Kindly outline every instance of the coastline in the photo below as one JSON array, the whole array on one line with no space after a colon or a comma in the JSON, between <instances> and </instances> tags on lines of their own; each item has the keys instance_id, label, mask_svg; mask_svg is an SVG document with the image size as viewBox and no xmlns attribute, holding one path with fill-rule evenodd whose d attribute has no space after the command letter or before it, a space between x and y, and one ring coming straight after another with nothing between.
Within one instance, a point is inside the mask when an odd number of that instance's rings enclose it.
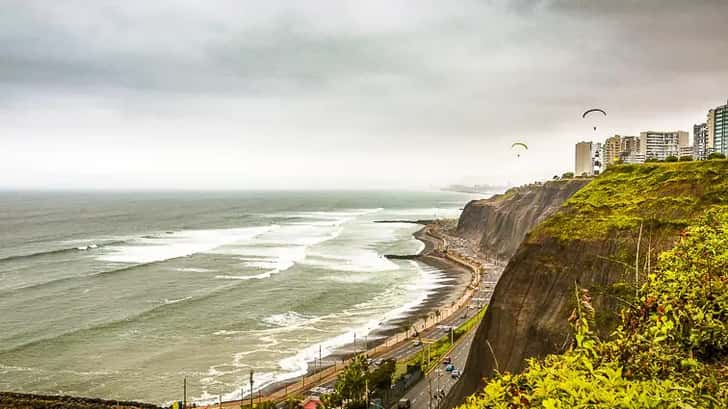
<instances>
[{"instance_id":1,"label":"coastline","mask_svg":"<svg viewBox=\"0 0 728 409\"><path fill-rule=\"evenodd\" d=\"M420 331L431 328L441 321L460 311L460 307L470 300L481 281L481 277L494 273L498 273L497 264L489 264L484 260L479 260L480 264L455 255L448 248L447 240L437 231L441 226L437 221L425 220L408 221L398 220L398 223L404 222L424 225L412 235L425 245L419 253L410 255L386 255L391 259L407 259L437 268L448 282L436 288L419 304L401 316L384 322L366 336L366 345L363 350L361 343L350 343L339 346L318 362L309 360L306 375L273 382L253 392L253 399L279 401L296 392L300 393L331 377L355 355L365 352L369 355L377 355L400 345L410 337L412 332L410 328L415 327ZM240 400L223 402L223 406L232 404L239 405ZM435 320L435 311L441 312ZM243 399L249 399L251 394L247 394ZM375 221L379 223L386 223L391 221Z\"/></svg>"}]
</instances>

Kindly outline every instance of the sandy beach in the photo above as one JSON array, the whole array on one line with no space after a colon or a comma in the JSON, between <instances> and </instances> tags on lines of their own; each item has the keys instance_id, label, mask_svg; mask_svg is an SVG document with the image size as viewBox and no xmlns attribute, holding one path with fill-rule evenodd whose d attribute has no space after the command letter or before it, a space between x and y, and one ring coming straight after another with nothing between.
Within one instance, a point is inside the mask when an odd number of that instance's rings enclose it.
<instances>
[{"instance_id":1,"label":"sandy beach","mask_svg":"<svg viewBox=\"0 0 728 409\"><path fill-rule=\"evenodd\" d=\"M406 221L412 223L424 224L423 228L414 233L414 237L423 242L425 246L419 254L390 256L391 258L410 259L425 263L441 270L443 274L448 280L447 284L437 288L420 304L401 317L385 322L366 337L366 341L362 340L356 344L352 343L342 346L318 362L309 362L309 368L306 378L316 379L315 375L322 371L324 376L330 376L333 367L341 367L346 360L366 349L370 351L374 349L387 347L393 343L393 339L406 328L439 310L453 309L456 303L463 298L473 282L479 280L479 276L472 268L451 259L442 251L443 247L442 239L434 236L430 232L434 225L425 223L430 221ZM297 378L271 384L256 392L256 399L264 399L277 396L288 389L301 386L302 378ZM431 326L435 323L428 323L427 327Z\"/></svg>"}]
</instances>

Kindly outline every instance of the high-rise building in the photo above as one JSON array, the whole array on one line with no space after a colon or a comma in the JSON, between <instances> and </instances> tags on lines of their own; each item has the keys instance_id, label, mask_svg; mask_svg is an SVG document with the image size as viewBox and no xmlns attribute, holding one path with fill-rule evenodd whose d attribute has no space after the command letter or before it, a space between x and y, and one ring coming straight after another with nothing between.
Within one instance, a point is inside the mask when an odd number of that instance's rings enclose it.
<instances>
[{"instance_id":1,"label":"high-rise building","mask_svg":"<svg viewBox=\"0 0 728 409\"><path fill-rule=\"evenodd\" d=\"M693 159L698 160L705 160L712 151L713 146L708 144L707 131L707 123L703 123L694 125L693 130Z\"/></svg>"},{"instance_id":2,"label":"high-rise building","mask_svg":"<svg viewBox=\"0 0 728 409\"><path fill-rule=\"evenodd\" d=\"M631 164L643 163L645 160L645 155L640 153L640 138L637 136L622 136L620 144L620 158L624 163Z\"/></svg>"},{"instance_id":3,"label":"high-rise building","mask_svg":"<svg viewBox=\"0 0 728 409\"><path fill-rule=\"evenodd\" d=\"M707 139L709 144L713 147L714 151L725 154L728 153L728 103L709 110L708 115L708 119L706 124L707 130Z\"/></svg>"},{"instance_id":4,"label":"high-rise building","mask_svg":"<svg viewBox=\"0 0 728 409\"><path fill-rule=\"evenodd\" d=\"M634 154L638 154L640 150L640 141L639 137L635 136L622 136L621 139L621 144L620 149L622 157Z\"/></svg>"},{"instance_id":5,"label":"high-rise building","mask_svg":"<svg viewBox=\"0 0 728 409\"><path fill-rule=\"evenodd\" d=\"M640 153L644 155L646 159L652 159L663 160L670 156L680 157L680 148L689 145L689 137L688 132L684 131L661 132L651 131L640 132Z\"/></svg>"},{"instance_id":6,"label":"high-rise building","mask_svg":"<svg viewBox=\"0 0 728 409\"><path fill-rule=\"evenodd\" d=\"M694 160L693 154L694 150L694 146L683 146L679 148L679 158L688 157L693 157Z\"/></svg>"},{"instance_id":7,"label":"high-rise building","mask_svg":"<svg viewBox=\"0 0 728 409\"><path fill-rule=\"evenodd\" d=\"M645 162L645 155L640 153L639 151L634 151L636 152L631 152L627 154L623 154L621 160L626 164L640 164Z\"/></svg>"},{"instance_id":8,"label":"high-rise building","mask_svg":"<svg viewBox=\"0 0 728 409\"><path fill-rule=\"evenodd\" d=\"M603 146L603 161L606 168L620 159L621 151L621 137L618 135L614 135L614 136L606 139Z\"/></svg>"},{"instance_id":9,"label":"high-rise building","mask_svg":"<svg viewBox=\"0 0 728 409\"><path fill-rule=\"evenodd\" d=\"M593 164L592 153L592 142L578 142L575 147L575 172L574 172L576 176L582 176L584 175L589 176L593 175L594 168Z\"/></svg>"}]
</instances>

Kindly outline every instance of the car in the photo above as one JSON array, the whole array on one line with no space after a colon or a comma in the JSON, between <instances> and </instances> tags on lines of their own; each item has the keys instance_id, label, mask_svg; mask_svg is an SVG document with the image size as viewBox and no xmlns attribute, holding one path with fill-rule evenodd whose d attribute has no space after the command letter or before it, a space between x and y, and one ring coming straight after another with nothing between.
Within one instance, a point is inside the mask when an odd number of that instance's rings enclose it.
<instances>
[{"instance_id":1,"label":"car","mask_svg":"<svg viewBox=\"0 0 728 409\"><path fill-rule=\"evenodd\" d=\"M398 401L398 406L397 404L398 409L408 409L411 407L411 403L409 399L405 398L403 398Z\"/></svg>"},{"instance_id":2,"label":"car","mask_svg":"<svg viewBox=\"0 0 728 409\"><path fill-rule=\"evenodd\" d=\"M446 356L443 361L443 364L447 365L452 363L451 357L450 356Z\"/></svg>"},{"instance_id":3,"label":"car","mask_svg":"<svg viewBox=\"0 0 728 409\"><path fill-rule=\"evenodd\" d=\"M446 366L446 371L451 372L455 370L455 368L453 364L451 363Z\"/></svg>"},{"instance_id":4,"label":"car","mask_svg":"<svg viewBox=\"0 0 728 409\"><path fill-rule=\"evenodd\" d=\"M460 375L461 374L459 370L455 369L451 372L451 376L453 379L457 379Z\"/></svg>"},{"instance_id":5,"label":"car","mask_svg":"<svg viewBox=\"0 0 728 409\"><path fill-rule=\"evenodd\" d=\"M419 340L415 340L413 343L414 346L417 347L421 345L421 341Z\"/></svg>"},{"instance_id":6,"label":"car","mask_svg":"<svg viewBox=\"0 0 728 409\"><path fill-rule=\"evenodd\" d=\"M380 358L380 359L375 360L374 363L377 366L381 366L383 364L384 360Z\"/></svg>"}]
</instances>

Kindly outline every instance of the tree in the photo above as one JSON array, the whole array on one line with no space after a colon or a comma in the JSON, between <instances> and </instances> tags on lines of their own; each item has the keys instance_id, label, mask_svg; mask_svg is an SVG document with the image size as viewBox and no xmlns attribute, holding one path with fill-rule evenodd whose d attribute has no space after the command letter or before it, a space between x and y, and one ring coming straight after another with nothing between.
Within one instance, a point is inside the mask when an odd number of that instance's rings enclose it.
<instances>
[{"instance_id":1,"label":"tree","mask_svg":"<svg viewBox=\"0 0 728 409\"><path fill-rule=\"evenodd\" d=\"M361 406L365 406L365 394L368 366L364 355L357 355L339 376L334 387L335 393L340 397L346 408L353 409Z\"/></svg>"},{"instance_id":2,"label":"tree","mask_svg":"<svg viewBox=\"0 0 728 409\"><path fill-rule=\"evenodd\" d=\"M669 156L667 156L664 161L665 162L676 162L678 161L678 157L673 155Z\"/></svg>"},{"instance_id":3,"label":"tree","mask_svg":"<svg viewBox=\"0 0 728 409\"><path fill-rule=\"evenodd\" d=\"M289 396L285 404L285 408L288 409L301 409L302 407L302 399L299 397Z\"/></svg>"},{"instance_id":4,"label":"tree","mask_svg":"<svg viewBox=\"0 0 728 409\"><path fill-rule=\"evenodd\" d=\"M562 174L561 178L564 179L574 178L574 172L566 172Z\"/></svg>"},{"instance_id":5,"label":"tree","mask_svg":"<svg viewBox=\"0 0 728 409\"><path fill-rule=\"evenodd\" d=\"M723 154L718 152L713 152L708 156L708 160L721 159L726 159L726 155Z\"/></svg>"},{"instance_id":6,"label":"tree","mask_svg":"<svg viewBox=\"0 0 728 409\"><path fill-rule=\"evenodd\" d=\"M680 156L679 161L683 162L684 161L693 161L693 157L690 155L683 155L685 156Z\"/></svg>"},{"instance_id":7,"label":"tree","mask_svg":"<svg viewBox=\"0 0 728 409\"><path fill-rule=\"evenodd\" d=\"M373 371L368 374L369 386L372 389L389 390L392 383L392 375L394 374L396 367L396 359L387 359Z\"/></svg>"}]
</instances>

